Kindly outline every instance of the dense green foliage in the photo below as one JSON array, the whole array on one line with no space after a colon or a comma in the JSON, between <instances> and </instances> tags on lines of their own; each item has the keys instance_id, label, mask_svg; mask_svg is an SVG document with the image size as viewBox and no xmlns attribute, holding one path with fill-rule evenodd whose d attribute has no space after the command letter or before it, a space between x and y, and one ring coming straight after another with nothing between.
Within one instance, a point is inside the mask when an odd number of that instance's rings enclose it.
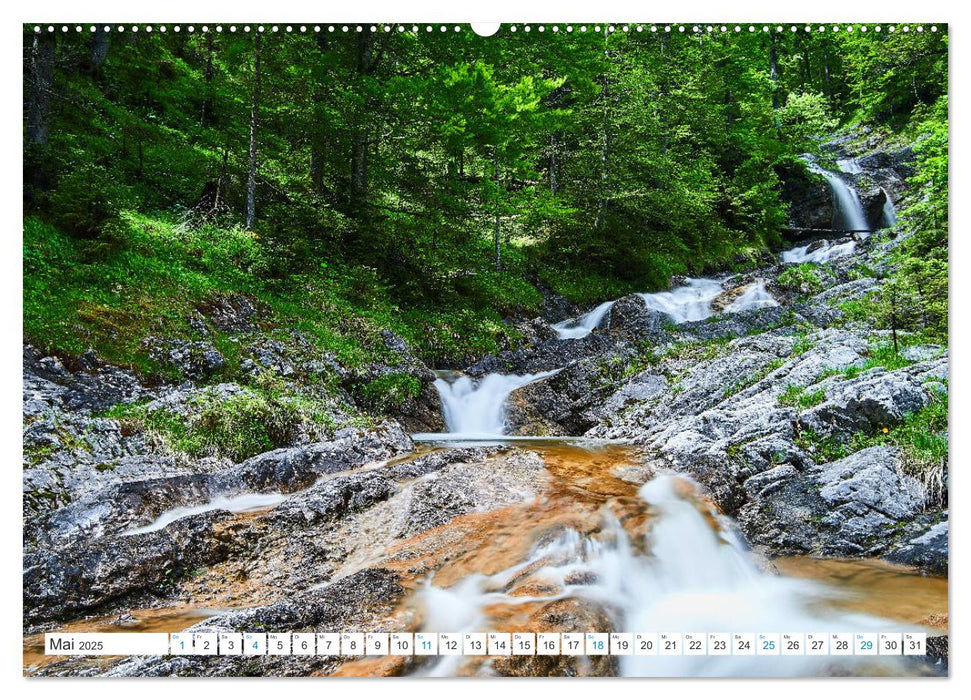
<instances>
[{"instance_id":1,"label":"dense green foliage","mask_svg":"<svg viewBox=\"0 0 971 700\"><path fill-rule=\"evenodd\" d=\"M147 334L190 334L186 314L220 292L245 292L263 303L273 323L299 329L351 366L383 352L377 330L393 328L431 362L456 361L516 342L503 317L540 312L545 287L584 303L667 286L672 275L744 263L779 242L786 215L779 177L838 126L858 122L888 124L919 138L916 183L930 194L905 214L919 228L899 269L906 294L920 296L922 330L946 331L947 41L945 33L702 32L698 34L596 30L482 38L469 31L425 33L378 25L376 32L265 33L258 47L253 32L137 33L25 34L25 334L50 349L75 352L94 345L113 359L159 373L139 341ZM416 388L389 380L395 386L363 388L374 397L386 387L400 402ZM253 226L246 228L249 184L253 183Z\"/></svg>"}]
</instances>

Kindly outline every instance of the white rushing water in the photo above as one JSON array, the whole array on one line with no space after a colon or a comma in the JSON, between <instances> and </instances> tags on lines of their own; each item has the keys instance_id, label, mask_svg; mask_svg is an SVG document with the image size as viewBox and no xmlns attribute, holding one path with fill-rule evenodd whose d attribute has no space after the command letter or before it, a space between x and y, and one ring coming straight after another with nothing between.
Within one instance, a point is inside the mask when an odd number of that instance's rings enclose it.
<instances>
[{"instance_id":1,"label":"white rushing water","mask_svg":"<svg viewBox=\"0 0 971 700\"><path fill-rule=\"evenodd\" d=\"M662 475L645 484L638 494L655 512L644 548L636 547L615 517L605 508L603 529L595 540L568 529L558 540L539 549L523 563L491 576L473 575L444 590L430 583L417 594L417 603L424 612L424 630L443 632L489 631L488 606L577 598L602 606L612 618L613 632L665 632L816 633L858 631L919 631L918 627L837 610L820 604L841 597L839 592L821 583L769 574L758 568L726 519L711 512L689 493L695 486L680 477ZM831 657L685 656L620 656L620 671L624 676L791 675L819 673L834 662ZM537 569L531 575L555 587L558 592L542 597L522 597L508 594L529 569ZM453 675L459 663L453 657L444 657L428 675Z\"/></svg>"},{"instance_id":2,"label":"white rushing water","mask_svg":"<svg viewBox=\"0 0 971 700\"><path fill-rule=\"evenodd\" d=\"M648 308L663 312L676 324L704 320L713 315L712 301L725 291L723 278L688 278L682 286L663 292L639 294ZM834 208L833 229L856 231L859 238L866 238L870 228L856 189L839 174L823 169L809 156L805 156L809 169L825 178L831 190ZM856 248L854 240L838 243L824 241L795 247L782 253L781 260L788 263L823 263L854 253ZM557 323L552 326L561 340L581 338L588 335L601 325L616 301L607 301L579 317ZM760 308L779 305L766 289L764 281L760 280L724 309L723 313L735 313L753 308ZM841 172L853 176L863 171L856 159L842 159L837 162ZM883 225L890 226L896 222L896 213L888 195L883 210Z\"/></svg>"},{"instance_id":3,"label":"white rushing water","mask_svg":"<svg viewBox=\"0 0 971 700\"><path fill-rule=\"evenodd\" d=\"M823 176L829 185L833 197L834 211L833 228L838 230L859 231L868 231L870 228L860 200L855 188L851 187L839 174L823 169L807 158L807 162L810 170ZM843 172L859 172L859 166L852 160L854 170L848 170ZM839 161L843 163L848 161Z\"/></svg>"},{"instance_id":4,"label":"white rushing water","mask_svg":"<svg viewBox=\"0 0 971 700\"><path fill-rule=\"evenodd\" d=\"M667 314L673 323L682 323L707 319L714 314L712 303L719 295L726 291L724 278L687 278L684 285L662 292L638 294L648 308ZM561 322L554 325L560 339L580 338L590 334L595 328L599 327L607 313L616 302L610 301L601 304L589 312L575 319ZM758 280L734 301L723 309L723 313L735 313L754 308L762 308L779 305L767 290L763 280Z\"/></svg>"},{"instance_id":5,"label":"white rushing water","mask_svg":"<svg viewBox=\"0 0 971 700\"><path fill-rule=\"evenodd\" d=\"M708 278L687 278L684 285L665 292L639 294L648 308L660 311L667 314L675 323L704 320L712 314L711 303L716 297L724 291L721 280Z\"/></svg>"},{"instance_id":6,"label":"white rushing water","mask_svg":"<svg viewBox=\"0 0 971 700\"><path fill-rule=\"evenodd\" d=\"M217 497L207 503L193 506L182 506L174 508L163 513L151 524L127 531L124 535L134 535L158 531L178 520L189 516L216 510L224 510L232 512L244 512L269 508L279 504L287 497L283 494L273 493L263 494L259 492L230 497Z\"/></svg>"},{"instance_id":7,"label":"white rushing water","mask_svg":"<svg viewBox=\"0 0 971 700\"><path fill-rule=\"evenodd\" d=\"M737 313L755 308L766 308L778 306L778 303L767 290L765 284L765 280L759 279L753 283L729 305L725 307L724 313Z\"/></svg>"},{"instance_id":8,"label":"white rushing water","mask_svg":"<svg viewBox=\"0 0 971 700\"><path fill-rule=\"evenodd\" d=\"M882 208L883 224L884 227L893 227L897 222L896 209L888 193L884 190L883 190L885 201Z\"/></svg>"},{"instance_id":9,"label":"white rushing water","mask_svg":"<svg viewBox=\"0 0 971 700\"><path fill-rule=\"evenodd\" d=\"M441 398L443 419L452 438L487 438L503 435L505 431L505 404L508 397L514 390L554 374L559 370L554 370L535 374L517 375L489 374L478 380L463 374L456 376L450 373L440 373L434 384Z\"/></svg>"},{"instance_id":10,"label":"white rushing water","mask_svg":"<svg viewBox=\"0 0 971 700\"><path fill-rule=\"evenodd\" d=\"M822 241L810 253L810 249L815 244L808 244L790 249L782 253L782 261L789 263L825 263L837 258L843 257L854 253L856 246L855 241L848 241L841 243L836 243L829 241Z\"/></svg>"},{"instance_id":11,"label":"white rushing water","mask_svg":"<svg viewBox=\"0 0 971 700\"><path fill-rule=\"evenodd\" d=\"M615 301L609 301L600 304L592 310L574 319L570 319L557 323L552 326L560 339L569 339L585 337L601 324Z\"/></svg>"}]
</instances>

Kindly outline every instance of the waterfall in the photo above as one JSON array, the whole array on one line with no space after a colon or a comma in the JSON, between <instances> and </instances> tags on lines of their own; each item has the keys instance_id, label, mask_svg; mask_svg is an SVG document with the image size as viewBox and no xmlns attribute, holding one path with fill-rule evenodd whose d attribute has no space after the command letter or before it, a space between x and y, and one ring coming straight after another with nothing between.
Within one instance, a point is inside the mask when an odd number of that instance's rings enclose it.
<instances>
[{"instance_id":1,"label":"waterfall","mask_svg":"<svg viewBox=\"0 0 971 700\"><path fill-rule=\"evenodd\" d=\"M609 301L600 304L592 310L575 319L566 320L553 325L560 339L571 339L585 337L601 324L604 318L616 301Z\"/></svg>"},{"instance_id":2,"label":"waterfall","mask_svg":"<svg viewBox=\"0 0 971 700\"><path fill-rule=\"evenodd\" d=\"M535 374L517 375L489 374L477 380L470 377L449 372L440 372L434 384L441 398L443 418L451 436L480 437L492 437L505 434L505 401L514 390L554 374L560 370L554 370Z\"/></svg>"},{"instance_id":3,"label":"waterfall","mask_svg":"<svg viewBox=\"0 0 971 700\"><path fill-rule=\"evenodd\" d=\"M819 167L815 162L807 158L807 162L810 170L823 176L826 180L831 190L834 206L834 215L832 225L833 229L852 231L866 231L870 229L858 195L855 189L846 183L840 175ZM844 160L839 163L849 163L853 165L841 166L848 168L843 172L852 173L860 172L858 164L854 161L848 161Z\"/></svg>"},{"instance_id":4,"label":"waterfall","mask_svg":"<svg viewBox=\"0 0 971 700\"><path fill-rule=\"evenodd\" d=\"M664 292L639 294L648 308L660 311L667 314L673 322L678 323L703 320L712 315L711 302L724 291L720 280L707 278L687 278L683 286Z\"/></svg>"},{"instance_id":5,"label":"waterfall","mask_svg":"<svg viewBox=\"0 0 971 700\"><path fill-rule=\"evenodd\" d=\"M566 599L585 600L604 609L611 617L613 632L733 632L758 634L764 632L818 633L854 631L919 630L915 627L830 608L824 603L842 597L838 591L818 582L769 574L759 568L726 517L716 514L698 496L696 484L680 476L661 475L641 486L639 497L651 508L651 523L644 543L636 544L609 508L604 508L601 532L586 537L569 527L554 541L536 549L524 562L489 576L474 574L445 589L430 583L415 596L424 614L424 631L479 632L502 628L502 620L491 617L493 610ZM620 671L623 676L780 675L820 672L834 663L831 657L795 656L620 656ZM457 662L445 656L428 675L451 675L457 667ZM900 663L900 659L846 657L840 663ZM516 586L543 592L535 595L517 595Z\"/></svg>"},{"instance_id":6,"label":"waterfall","mask_svg":"<svg viewBox=\"0 0 971 700\"><path fill-rule=\"evenodd\" d=\"M889 194L884 188L883 191L885 199L882 209L883 227L888 228L894 226L897 222L896 210Z\"/></svg>"},{"instance_id":7,"label":"waterfall","mask_svg":"<svg viewBox=\"0 0 971 700\"><path fill-rule=\"evenodd\" d=\"M837 258L852 254L855 250L856 244L853 240L841 243L836 243L824 240L818 242L816 247L810 252L809 250L814 244L808 244L790 249L782 253L782 261L788 263L824 263Z\"/></svg>"},{"instance_id":8,"label":"waterfall","mask_svg":"<svg viewBox=\"0 0 971 700\"><path fill-rule=\"evenodd\" d=\"M755 308L766 308L778 306L778 303L766 289L764 280L760 279L750 285L748 289L724 309L724 313L736 313Z\"/></svg>"}]
</instances>

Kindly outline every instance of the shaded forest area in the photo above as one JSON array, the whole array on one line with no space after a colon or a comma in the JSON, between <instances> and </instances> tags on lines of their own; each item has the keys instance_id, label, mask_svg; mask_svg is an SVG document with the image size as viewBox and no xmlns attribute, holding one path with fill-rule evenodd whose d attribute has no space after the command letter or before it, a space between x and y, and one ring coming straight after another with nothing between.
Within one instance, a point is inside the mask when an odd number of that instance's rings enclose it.
<instances>
[{"instance_id":1,"label":"shaded forest area","mask_svg":"<svg viewBox=\"0 0 971 700\"><path fill-rule=\"evenodd\" d=\"M379 24L374 31L228 31L96 31L24 33L24 335L49 351L77 353L94 346L108 358L152 374L163 373L139 342L147 335L191 335L189 313L217 293L246 294L274 327L298 329L345 364L359 364L383 353L379 330L389 328L406 338L429 364L456 362L517 343L516 331L503 317L539 315L549 290L583 304L669 286L672 276L756 264L767 250L779 247L788 216L782 181L806 172L799 154L814 153L839 130L862 125L917 143L917 183L925 194L905 212L900 225L919 230L900 269L900 294L905 296L934 260L946 294L947 224L947 38L944 26L936 32L763 31L676 33L638 31L508 32L489 38L436 25L432 32Z\"/></svg>"}]
</instances>

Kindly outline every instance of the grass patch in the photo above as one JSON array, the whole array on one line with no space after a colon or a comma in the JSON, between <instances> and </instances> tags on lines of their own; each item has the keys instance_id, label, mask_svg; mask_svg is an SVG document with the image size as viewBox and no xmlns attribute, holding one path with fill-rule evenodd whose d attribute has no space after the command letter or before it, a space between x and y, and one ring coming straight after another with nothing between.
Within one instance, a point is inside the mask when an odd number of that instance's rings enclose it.
<instances>
[{"instance_id":1,"label":"grass patch","mask_svg":"<svg viewBox=\"0 0 971 700\"><path fill-rule=\"evenodd\" d=\"M823 285L816 271L816 266L811 263L804 263L787 269L778 276L776 281L779 287L786 291L797 294L802 298L811 296L822 291Z\"/></svg>"},{"instance_id":2,"label":"grass patch","mask_svg":"<svg viewBox=\"0 0 971 700\"><path fill-rule=\"evenodd\" d=\"M869 346L867 353L867 358L864 364L863 370L881 367L889 371L901 369L914 363L894 350L892 343L876 343Z\"/></svg>"},{"instance_id":3,"label":"grass patch","mask_svg":"<svg viewBox=\"0 0 971 700\"><path fill-rule=\"evenodd\" d=\"M778 401L782 406L797 407L805 409L822 403L826 397L826 390L821 388L810 392L807 388L789 384L783 393L779 395Z\"/></svg>"}]
</instances>

